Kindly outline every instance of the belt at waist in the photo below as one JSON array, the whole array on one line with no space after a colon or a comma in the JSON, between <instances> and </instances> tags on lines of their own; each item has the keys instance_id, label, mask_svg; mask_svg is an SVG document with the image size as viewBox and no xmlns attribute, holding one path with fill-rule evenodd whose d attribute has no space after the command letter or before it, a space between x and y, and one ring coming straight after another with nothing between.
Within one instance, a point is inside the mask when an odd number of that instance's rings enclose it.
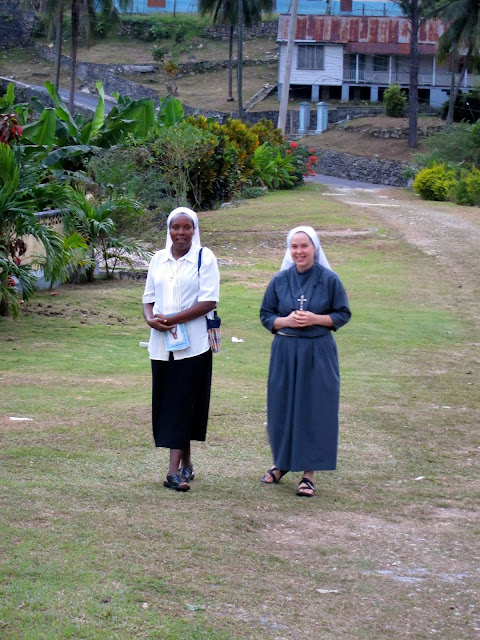
<instances>
[{"instance_id":1,"label":"belt at waist","mask_svg":"<svg viewBox=\"0 0 480 640\"><path fill-rule=\"evenodd\" d=\"M292 334L286 333L280 330L276 332L276 335L280 335L286 337L294 338L309 339L315 339L324 337L328 335L330 335L330 333L315 335L310 335Z\"/></svg>"}]
</instances>

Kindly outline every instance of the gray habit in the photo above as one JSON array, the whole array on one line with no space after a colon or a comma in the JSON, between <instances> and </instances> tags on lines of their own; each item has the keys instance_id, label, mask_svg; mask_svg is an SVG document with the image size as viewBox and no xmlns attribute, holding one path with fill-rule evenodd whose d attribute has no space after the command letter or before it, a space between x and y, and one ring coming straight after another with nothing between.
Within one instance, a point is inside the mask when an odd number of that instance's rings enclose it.
<instances>
[{"instance_id":1,"label":"gray habit","mask_svg":"<svg viewBox=\"0 0 480 640\"><path fill-rule=\"evenodd\" d=\"M312 268L302 274L297 272L295 265L273 277L265 293L260 312L261 323L275 335L272 343L268 382L267 415L268 433L274 463L280 470L301 471L330 470L336 469L338 430L339 389L340 378L336 345L332 332L348 322L351 315L346 294L340 279L334 272L315 263ZM277 334L272 326L276 318L288 316L292 310L300 308L299 298L303 295L306 300L303 308L314 313L331 315L333 328L318 326L296 329L286 328Z\"/></svg>"}]
</instances>

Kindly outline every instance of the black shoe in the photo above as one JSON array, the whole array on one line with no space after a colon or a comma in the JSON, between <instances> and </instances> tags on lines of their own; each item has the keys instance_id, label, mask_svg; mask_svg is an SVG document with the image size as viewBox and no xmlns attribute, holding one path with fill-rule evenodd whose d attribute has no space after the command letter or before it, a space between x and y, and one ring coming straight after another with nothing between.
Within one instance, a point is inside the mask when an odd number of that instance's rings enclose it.
<instances>
[{"instance_id":1,"label":"black shoe","mask_svg":"<svg viewBox=\"0 0 480 640\"><path fill-rule=\"evenodd\" d=\"M185 492L191 489L189 485L182 476L177 473L173 475L167 475L166 479L163 483L164 487L178 491Z\"/></svg>"},{"instance_id":2,"label":"black shoe","mask_svg":"<svg viewBox=\"0 0 480 640\"><path fill-rule=\"evenodd\" d=\"M195 473L193 467L184 467L180 469L180 475L184 478L187 483L194 480L195 476Z\"/></svg>"}]
</instances>

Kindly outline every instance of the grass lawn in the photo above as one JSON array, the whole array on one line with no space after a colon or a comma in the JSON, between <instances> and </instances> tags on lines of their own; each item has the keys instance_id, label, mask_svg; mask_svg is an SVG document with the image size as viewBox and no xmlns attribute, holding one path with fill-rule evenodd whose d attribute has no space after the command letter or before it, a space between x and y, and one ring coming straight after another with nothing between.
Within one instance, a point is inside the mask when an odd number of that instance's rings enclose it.
<instances>
[{"instance_id":1,"label":"grass lawn","mask_svg":"<svg viewBox=\"0 0 480 640\"><path fill-rule=\"evenodd\" d=\"M479 638L479 537L478 326L478 300L468 300L431 256L424 255L364 213L321 197L322 186L310 184L298 191L282 192L241 204L237 209L200 213L202 242L214 250L221 263L223 350L214 356L214 383L207 443L193 445L197 476L189 493L182 495L162 488L168 452L154 449L150 429L150 376L147 352L138 345L149 336L141 315L142 282L118 282L62 287L54 297L43 291L24 307L18 322L0 318L1 450L0 483L0 636L2 640L115 639L207 640L258 639L384 640L389 638L458 640ZM258 309L265 286L281 262L286 231L301 222L328 232L323 239L324 250L348 291L353 313L352 322L336 334L342 374L341 425L338 471L316 475L317 498L305 501L294 496L299 474L288 474L277 487L261 485L260 478L271 461L265 433L265 391L271 338L258 321ZM345 230L371 230L369 235L344 234ZM232 344L232 335L245 341Z\"/></svg>"}]
</instances>

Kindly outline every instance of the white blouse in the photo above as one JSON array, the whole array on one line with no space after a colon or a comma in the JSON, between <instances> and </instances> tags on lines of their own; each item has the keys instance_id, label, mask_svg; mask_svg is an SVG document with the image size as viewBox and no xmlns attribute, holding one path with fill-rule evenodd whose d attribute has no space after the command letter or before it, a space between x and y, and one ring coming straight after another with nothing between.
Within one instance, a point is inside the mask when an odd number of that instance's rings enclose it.
<instances>
[{"instance_id":1,"label":"white blouse","mask_svg":"<svg viewBox=\"0 0 480 640\"><path fill-rule=\"evenodd\" d=\"M212 251L206 247L203 248L201 266L198 272L198 255L200 248L195 242L185 256L175 260L170 252L165 249L156 252L150 261L144 293L142 297L142 303L153 303L153 314L172 314L189 308L197 302L209 301L218 303L220 278L216 258ZM174 359L182 359L195 356L207 351L209 347L205 315L185 323L189 346L185 349L172 352ZM168 361L169 357L162 332L151 329L148 351L151 359Z\"/></svg>"}]
</instances>

